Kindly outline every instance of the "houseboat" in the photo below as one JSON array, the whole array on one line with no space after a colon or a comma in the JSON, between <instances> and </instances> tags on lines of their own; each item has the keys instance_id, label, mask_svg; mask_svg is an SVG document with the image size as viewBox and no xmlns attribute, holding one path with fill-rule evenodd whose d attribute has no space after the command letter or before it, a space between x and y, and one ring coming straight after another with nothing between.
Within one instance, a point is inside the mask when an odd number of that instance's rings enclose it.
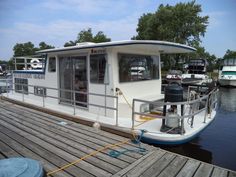
<instances>
[{"instance_id":1,"label":"houseboat","mask_svg":"<svg viewBox=\"0 0 236 177\"><path fill-rule=\"evenodd\" d=\"M15 70L13 74L13 88L2 96L24 102L56 111L73 115L75 119L88 120L109 128L140 136L141 140L148 143L157 144L179 144L187 142L195 137L213 121L216 113L217 90L212 90L204 94L198 92L189 88L187 100L183 99L183 90L181 86L177 84L170 84L166 89L165 94L161 94L161 79L160 54L185 53L194 52L195 48L180 44L162 41L149 41L129 40L125 41L98 43L79 43L75 46L43 50L36 53L41 56L15 58Z\"/></svg>"},{"instance_id":2,"label":"houseboat","mask_svg":"<svg viewBox=\"0 0 236 177\"><path fill-rule=\"evenodd\" d=\"M224 58L223 63L221 67L221 70L219 72L219 82L220 86L229 86L236 87L236 58L232 59L225 59Z\"/></svg>"}]
</instances>

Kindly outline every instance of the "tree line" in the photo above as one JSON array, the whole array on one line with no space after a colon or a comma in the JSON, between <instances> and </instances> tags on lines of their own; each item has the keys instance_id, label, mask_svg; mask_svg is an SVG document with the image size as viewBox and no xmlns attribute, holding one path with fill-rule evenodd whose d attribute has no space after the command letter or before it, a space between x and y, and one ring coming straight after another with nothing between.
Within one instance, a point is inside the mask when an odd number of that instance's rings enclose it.
<instances>
[{"instance_id":1,"label":"tree line","mask_svg":"<svg viewBox=\"0 0 236 177\"><path fill-rule=\"evenodd\" d=\"M219 60L215 55L208 52L205 49L201 44L201 37L204 37L207 27L209 23L209 16L201 16L202 9L200 4L196 4L195 0L185 3L180 2L173 6L169 5L165 5L161 4L154 13L148 13L144 14L139 18L136 30L138 34L130 39L141 40L161 40L179 43L189 45L196 48L198 50L196 52L189 54L185 54L163 55L162 57L164 64L164 69L170 69L174 67L181 68L181 64L180 66L178 61L183 60L186 62L191 59L196 58L203 58L207 60L209 65L210 70L217 68L219 64ZM65 42L64 47L74 46L78 43L83 42L93 42L98 43L111 41L111 38L108 37L101 31L94 35L91 28L83 30L79 32L76 39ZM35 47L31 41L26 43L17 43L13 48L14 56L23 56L34 55L36 51L46 49L54 48L55 47L44 42L39 42L39 47ZM236 51L227 50L223 58L232 57L236 57Z\"/></svg>"}]
</instances>

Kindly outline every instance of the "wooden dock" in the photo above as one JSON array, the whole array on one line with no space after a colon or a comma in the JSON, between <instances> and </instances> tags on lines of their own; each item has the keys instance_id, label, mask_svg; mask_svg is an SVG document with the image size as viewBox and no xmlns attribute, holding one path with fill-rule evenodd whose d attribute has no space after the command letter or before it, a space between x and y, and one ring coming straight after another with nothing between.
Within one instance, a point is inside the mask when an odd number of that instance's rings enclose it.
<instances>
[{"instance_id":1,"label":"wooden dock","mask_svg":"<svg viewBox=\"0 0 236 177\"><path fill-rule=\"evenodd\" d=\"M80 124L38 111L17 105L0 99L0 159L15 157L27 157L40 161L47 173L75 161L108 145L118 143L129 139ZM115 177L128 176L133 177L137 176L144 177L161 176L172 177L176 176L191 177L236 177L236 172L225 169L209 164L173 153L151 146L145 144L141 144L147 151L143 153L133 152L126 150L137 150L139 146L130 142L129 143L120 145L115 149L119 151L127 151L116 158L110 156L109 153L112 148L109 148L83 160L70 167L49 176L70 177L78 177L76 176L92 177L96 176L101 177L111 176Z\"/></svg>"}]
</instances>

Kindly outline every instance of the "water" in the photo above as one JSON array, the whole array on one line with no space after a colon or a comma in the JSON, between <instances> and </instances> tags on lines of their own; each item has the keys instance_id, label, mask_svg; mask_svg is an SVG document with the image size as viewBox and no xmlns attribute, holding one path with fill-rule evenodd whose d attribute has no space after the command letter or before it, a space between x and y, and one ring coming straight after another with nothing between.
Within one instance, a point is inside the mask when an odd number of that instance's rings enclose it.
<instances>
[{"instance_id":1,"label":"water","mask_svg":"<svg viewBox=\"0 0 236 177\"><path fill-rule=\"evenodd\" d=\"M199 137L186 144L173 147L161 147L170 151L187 156L209 163L226 168L236 171L236 88L220 88L219 97L219 106L217 111L216 118L210 126L201 133Z\"/></svg>"}]
</instances>

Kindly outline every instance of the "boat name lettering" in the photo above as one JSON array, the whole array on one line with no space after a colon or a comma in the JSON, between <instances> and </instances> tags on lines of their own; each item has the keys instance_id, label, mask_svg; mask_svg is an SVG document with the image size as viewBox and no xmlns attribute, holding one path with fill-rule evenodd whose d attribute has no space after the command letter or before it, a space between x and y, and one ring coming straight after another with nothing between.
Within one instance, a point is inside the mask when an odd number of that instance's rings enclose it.
<instances>
[{"instance_id":1,"label":"boat name lettering","mask_svg":"<svg viewBox=\"0 0 236 177\"><path fill-rule=\"evenodd\" d=\"M91 49L91 54L105 54L106 52L106 50L104 49Z\"/></svg>"},{"instance_id":2,"label":"boat name lettering","mask_svg":"<svg viewBox=\"0 0 236 177\"><path fill-rule=\"evenodd\" d=\"M45 75L39 74L14 74L14 77L17 78L26 78L41 79L45 79Z\"/></svg>"}]
</instances>

